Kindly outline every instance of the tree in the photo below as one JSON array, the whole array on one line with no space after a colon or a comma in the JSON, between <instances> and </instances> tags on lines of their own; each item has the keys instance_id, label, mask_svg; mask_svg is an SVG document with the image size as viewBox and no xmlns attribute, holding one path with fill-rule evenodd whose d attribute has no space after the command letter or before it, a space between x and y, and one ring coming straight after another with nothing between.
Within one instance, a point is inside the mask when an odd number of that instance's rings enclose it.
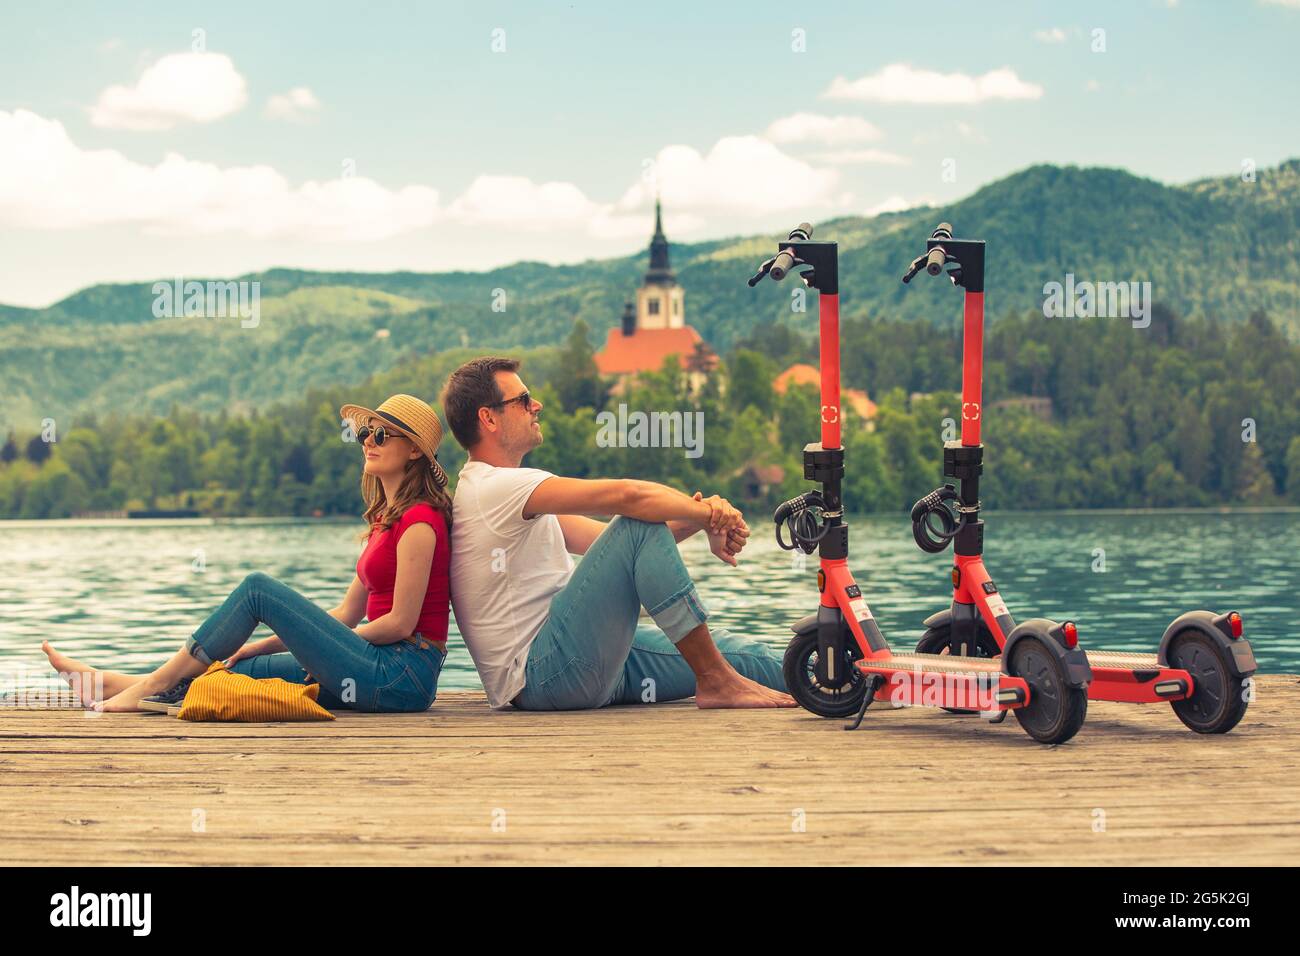
<instances>
[{"instance_id":1,"label":"tree","mask_svg":"<svg viewBox=\"0 0 1300 956\"><path fill-rule=\"evenodd\" d=\"M606 401L607 390L600 377L594 358L594 353L588 338L589 328L583 320L577 319L559 356L553 383L559 401L569 413L581 407L600 409Z\"/></svg>"},{"instance_id":2,"label":"tree","mask_svg":"<svg viewBox=\"0 0 1300 956\"><path fill-rule=\"evenodd\" d=\"M27 459L35 464L40 465L50 457L51 453L50 444L43 439L40 435L35 435L28 442L26 448L26 455Z\"/></svg>"},{"instance_id":3,"label":"tree","mask_svg":"<svg viewBox=\"0 0 1300 956\"><path fill-rule=\"evenodd\" d=\"M773 384L777 371L772 361L763 354L746 349L738 349L730 361L728 397L734 410L739 411L752 406L765 415L772 415L774 403Z\"/></svg>"}]
</instances>

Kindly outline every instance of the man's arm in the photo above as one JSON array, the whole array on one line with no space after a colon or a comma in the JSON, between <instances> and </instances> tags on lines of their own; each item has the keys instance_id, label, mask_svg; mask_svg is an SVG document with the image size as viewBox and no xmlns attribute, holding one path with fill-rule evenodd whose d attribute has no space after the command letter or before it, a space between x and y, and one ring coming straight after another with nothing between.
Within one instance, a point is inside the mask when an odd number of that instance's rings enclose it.
<instances>
[{"instance_id":1,"label":"man's arm","mask_svg":"<svg viewBox=\"0 0 1300 956\"><path fill-rule=\"evenodd\" d=\"M527 519L543 514L570 515L620 515L652 522L687 521L712 530L724 530L744 524L738 511L723 502L724 507L691 496L661 484L633 479L603 479L587 480L552 476L538 484L525 504L522 514Z\"/></svg>"},{"instance_id":2,"label":"man's arm","mask_svg":"<svg viewBox=\"0 0 1300 956\"><path fill-rule=\"evenodd\" d=\"M581 515L560 515L556 517L560 524L565 540L566 550L571 554L584 555L606 527L606 523Z\"/></svg>"},{"instance_id":3,"label":"man's arm","mask_svg":"<svg viewBox=\"0 0 1300 956\"><path fill-rule=\"evenodd\" d=\"M606 528L607 523L582 515L558 515L558 519L565 539L566 549L570 554L583 555ZM678 543L699 532L704 526L694 521L682 519L665 522Z\"/></svg>"}]
</instances>

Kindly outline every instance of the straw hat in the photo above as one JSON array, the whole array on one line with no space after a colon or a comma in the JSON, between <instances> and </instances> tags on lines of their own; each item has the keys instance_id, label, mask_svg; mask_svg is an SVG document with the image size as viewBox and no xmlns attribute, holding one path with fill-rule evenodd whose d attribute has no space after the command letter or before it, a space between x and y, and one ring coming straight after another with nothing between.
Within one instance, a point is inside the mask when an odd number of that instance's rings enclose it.
<instances>
[{"instance_id":1,"label":"straw hat","mask_svg":"<svg viewBox=\"0 0 1300 956\"><path fill-rule=\"evenodd\" d=\"M344 404L340 410L341 417L362 424L372 418L383 422L386 429L407 437L421 450L430 461L436 481L444 488L448 485L447 476L436 459L436 453L442 437L442 427L437 415L427 403L411 395L397 394L387 399L374 410L354 404Z\"/></svg>"}]
</instances>

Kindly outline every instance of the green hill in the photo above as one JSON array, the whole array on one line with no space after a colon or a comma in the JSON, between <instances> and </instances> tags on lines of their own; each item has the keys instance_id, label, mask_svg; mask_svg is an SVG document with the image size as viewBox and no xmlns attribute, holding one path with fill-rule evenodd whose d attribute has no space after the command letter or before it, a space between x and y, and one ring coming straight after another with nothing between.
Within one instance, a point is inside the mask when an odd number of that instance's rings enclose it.
<instances>
[{"instance_id":1,"label":"green hill","mask_svg":"<svg viewBox=\"0 0 1300 956\"><path fill-rule=\"evenodd\" d=\"M581 317L600 341L641 279L646 257L638 255L564 266L524 262L480 273L344 273L275 269L239 278L261 282L262 316L258 328L242 329L237 319L154 318L152 283L95 285L41 311L0 306L0 380L5 384L0 426L30 428L34 420L120 406L164 412L172 403L208 411L254 407L298 395L309 387L358 382L410 358L460 346L484 350L556 344ZM951 324L960 308L953 297L906 293L898 278L936 221L989 241L988 311L993 318L1042 306L1043 284L1072 274L1080 281L1150 280L1155 300L1188 317L1209 316L1236 322L1261 309L1293 339L1300 338L1300 160L1291 160L1247 183L1234 176L1171 187L1118 170L1036 166L1006 177L949 206L819 223L817 236L841 242L842 315L846 318L898 317ZM774 235L672 246L673 262L686 293L688 320L721 352L765 321L782 320L812 335L811 318L790 316L790 283L746 287L752 268L772 251ZM506 291L505 310L493 310L495 289Z\"/></svg>"}]
</instances>

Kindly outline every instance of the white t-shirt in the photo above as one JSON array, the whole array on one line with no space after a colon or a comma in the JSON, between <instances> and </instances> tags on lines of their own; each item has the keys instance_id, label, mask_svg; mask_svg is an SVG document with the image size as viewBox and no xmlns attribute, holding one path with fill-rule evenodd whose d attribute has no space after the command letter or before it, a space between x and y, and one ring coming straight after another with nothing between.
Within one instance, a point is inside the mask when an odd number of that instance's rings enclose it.
<instances>
[{"instance_id":1,"label":"white t-shirt","mask_svg":"<svg viewBox=\"0 0 1300 956\"><path fill-rule=\"evenodd\" d=\"M461 470L453 501L452 550L450 573L451 600L457 624L485 688L491 708L505 708L525 685L525 668L529 647L549 614L551 598L566 585L575 567L566 547L558 517L547 513L525 521L522 511L536 486L554 475L541 469L499 467L470 459Z\"/></svg>"}]
</instances>

